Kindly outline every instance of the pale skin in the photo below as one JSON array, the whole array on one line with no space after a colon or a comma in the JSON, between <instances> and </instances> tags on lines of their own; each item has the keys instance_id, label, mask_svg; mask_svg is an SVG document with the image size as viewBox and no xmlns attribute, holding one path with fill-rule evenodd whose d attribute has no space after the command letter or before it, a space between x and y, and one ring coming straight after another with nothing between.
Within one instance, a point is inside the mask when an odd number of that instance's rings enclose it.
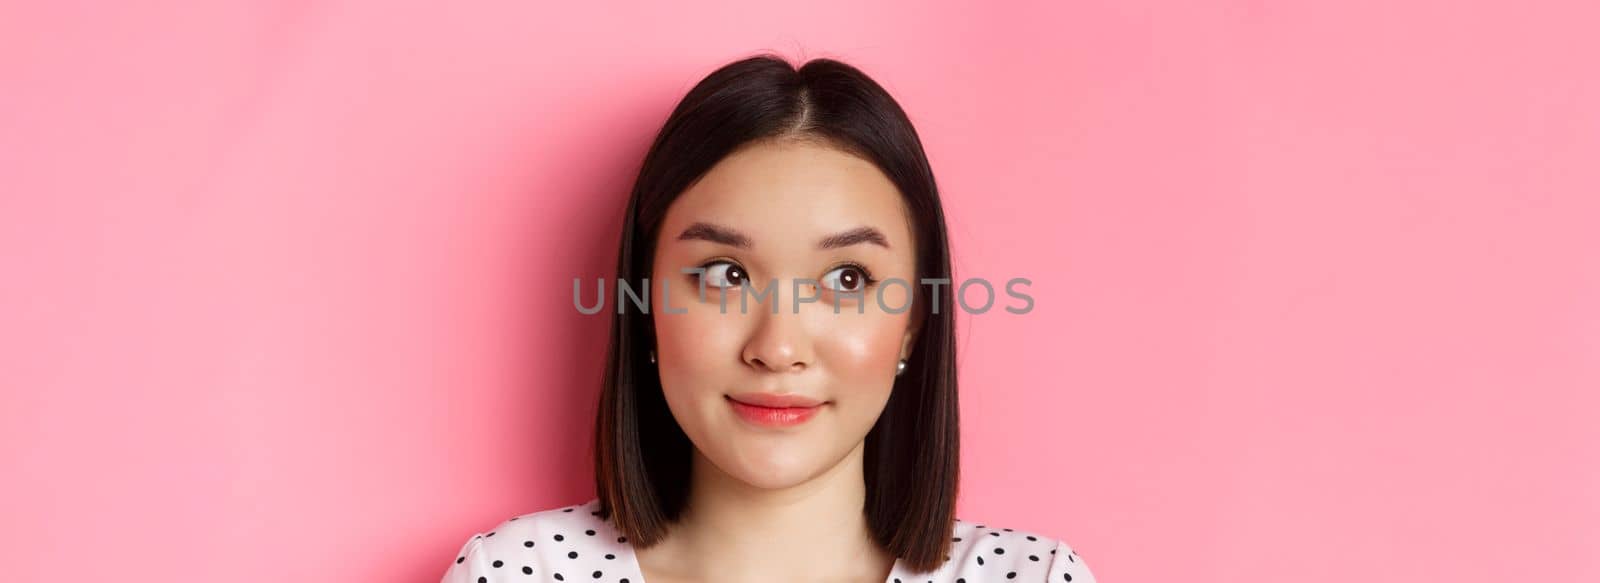
<instances>
[{"instance_id":1,"label":"pale skin","mask_svg":"<svg viewBox=\"0 0 1600 583\"><path fill-rule=\"evenodd\" d=\"M647 583L768 581L777 583L848 582L882 583L896 560L871 539L865 518L864 439L888 402L898 361L909 357L919 321L917 308L892 312L911 301L907 286L886 286L878 303L879 286L866 279L915 281L915 241L900 192L873 164L837 149L803 141L781 140L750 145L728 156L680 196L668 210L656 246L650 287L668 286L673 314L655 308L657 368L671 413L694 444L689 505L661 543L635 552ZM773 428L751 424L736 415L724 396L747 391L796 394L827 401L809 421L797 426ZM680 235L699 222L741 235L745 245ZM775 292L779 313L771 312L772 295L739 310L740 286L769 287ZM865 227L877 230L882 244L857 236L848 244L819 249L821 240ZM801 295L819 300L794 306L795 279L818 281L798 287ZM728 312L722 313L718 288L729 291ZM707 270L700 280L680 269L705 266ZM837 292L864 291L864 300Z\"/></svg>"}]
</instances>

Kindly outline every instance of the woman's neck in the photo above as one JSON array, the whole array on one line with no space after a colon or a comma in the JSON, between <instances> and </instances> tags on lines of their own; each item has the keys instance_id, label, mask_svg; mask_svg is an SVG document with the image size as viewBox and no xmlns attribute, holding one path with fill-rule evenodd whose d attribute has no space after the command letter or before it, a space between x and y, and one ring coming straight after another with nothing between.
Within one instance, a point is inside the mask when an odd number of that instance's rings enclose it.
<instances>
[{"instance_id":1,"label":"woman's neck","mask_svg":"<svg viewBox=\"0 0 1600 583\"><path fill-rule=\"evenodd\" d=\"M674 523L662 543L640 553L642 563L653 563L657 570L701 581L855 581L884 582L895 560L872 539L865 517L864 447L859 445L839 463L805 482L784 488L758 488L726 474L695 450L689 501L678 522Z\"/></svg>"}]
</instances>

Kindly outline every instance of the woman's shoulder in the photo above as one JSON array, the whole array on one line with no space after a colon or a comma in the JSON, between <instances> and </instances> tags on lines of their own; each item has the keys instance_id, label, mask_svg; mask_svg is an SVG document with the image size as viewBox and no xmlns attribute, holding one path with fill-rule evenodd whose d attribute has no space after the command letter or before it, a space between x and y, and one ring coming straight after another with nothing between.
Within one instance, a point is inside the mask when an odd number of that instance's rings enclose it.
<instances>
[{"instance_id":1,"label":"woman's shoulder","mask_svg":"<svg viewBox=\"0 0 1600 583\"><path fill-rule=\"evenodd\" d=\"M1076 550L1063 539L1034 531L996 526L980 522L956 519L953 530L951 551L945 566L940 569L942 580L975 582L990 581L1035 581L1095 583L1094 577Z\"/></svg>"},{"instance_id":2,"label":"woman's shoulder","mask_svg":"<svg viewBox=\"0 0 1600 583\"><path fill-rule=\"evenodd\" d=\"M540 574L560 560L582 559L581 563L587 563L592 559L615 560L626 544L626 539L608 522L599 517L597 498L583 503L534 511L510 517L485 530L474 533L463 543L441 583L476 583L480 578L503 573Z\"/></svg>"}]
</instances>

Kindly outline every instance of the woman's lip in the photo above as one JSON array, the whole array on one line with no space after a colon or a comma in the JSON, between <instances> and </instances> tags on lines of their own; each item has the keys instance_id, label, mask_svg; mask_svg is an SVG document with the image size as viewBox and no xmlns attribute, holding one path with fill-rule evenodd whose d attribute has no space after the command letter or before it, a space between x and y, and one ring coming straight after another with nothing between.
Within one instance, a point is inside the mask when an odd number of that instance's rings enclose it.
<instances>
[{"instance_id":1,"label":"woman's lip","mask_svg":"<svg viewBox=\"0 0 1600 583\"><path fill-rule=\"evenodd\" d=\"M748 422L761 426L780 427L798 425L803 423L811 418L821 409L821 405L826 403L808 407L766 407L742 402L729 396L727 400L735 413Z\"/></svg>"},{"instance_id":2,"label":"woman's lip","mask_svg":"<svg viewBox=\"0 0 1600 583\"><path fill-rule=\"evenodd\" d=\"M795 394L785 394L750 392L726 395L729 399L749 405L770 408L813 407L826 404L826 401Z\"/></svg>"}]
</instances>

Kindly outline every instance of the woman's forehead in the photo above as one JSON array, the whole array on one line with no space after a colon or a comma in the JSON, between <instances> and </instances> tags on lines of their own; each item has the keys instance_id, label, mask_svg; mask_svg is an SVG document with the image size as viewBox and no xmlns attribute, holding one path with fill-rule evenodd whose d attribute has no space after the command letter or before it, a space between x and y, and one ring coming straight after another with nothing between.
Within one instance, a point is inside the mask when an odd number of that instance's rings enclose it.
<instances>
[{"instance_id":1,"label":"woman's forehead","mask_svg":"<svg viewBox=\"0 0 1600 583\"><path fill-rule=\"evenodd\" d=\"M665 218L663 236L675 238L680 231L700 222L730 227L759 240L812 243L811 239L824 237L858 227L877 228L888 240L890 249L911 244L902 196L890 180L871 163L839 150L808 144L763 144L742 149L722 160L674 202Z\"/></svg>"}]
</instances>

